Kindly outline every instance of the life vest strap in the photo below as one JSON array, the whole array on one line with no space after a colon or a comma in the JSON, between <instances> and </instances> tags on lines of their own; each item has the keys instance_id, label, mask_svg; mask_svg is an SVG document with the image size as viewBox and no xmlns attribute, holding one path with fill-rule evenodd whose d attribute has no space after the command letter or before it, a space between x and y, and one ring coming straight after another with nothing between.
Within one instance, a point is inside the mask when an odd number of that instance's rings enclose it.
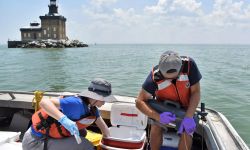
<instances>
[{"instance_id":1,"label":"life vest strap","mask_svg":"<svg viewBox=\"0 0 250 150\"><path fill-rule=\"evenodd\" d=\"M47 116L49 117L45 119L42 115L42 114L40 111L38 114L39 118L41 121L36 127L37 130L45 129L50 128L51 124L52 124L57 121L53 118L49 116Z\"/></svg>"},{"instance_id":2,"label":"life vest strap","mask_svg":"<svg viewBox=\"0 0 250 150\"><path fill-rule=\"evenodd\" d=\"M43 117L41 112L38 113L39 118L41 121L36 127L37 130L45 129L49 127L50 126L44 117Z\"/></svg>"},{"instance_id":3,"label":"life vest strap","mask_svg":"<svg viewBox=\"0 0 250 150\"><path fill-rule=\"evenodd\" d=\"M49 127L47 128L46 129L46 133L44 141L44 149L42 150L48 150L48 139L50 127Z\"/></svg>"},{"instance_id":4,"label":"life vest strap","mask_svg":"<svg viewBox=\"0 0 250 150\"><path fill-rule=\"evenodd\" d=\"M67 137L67 136L63 134L62 129L60 125L61 125L57 120L55 123L59 134L63 137Z\"/></svg>"}]
</instances>

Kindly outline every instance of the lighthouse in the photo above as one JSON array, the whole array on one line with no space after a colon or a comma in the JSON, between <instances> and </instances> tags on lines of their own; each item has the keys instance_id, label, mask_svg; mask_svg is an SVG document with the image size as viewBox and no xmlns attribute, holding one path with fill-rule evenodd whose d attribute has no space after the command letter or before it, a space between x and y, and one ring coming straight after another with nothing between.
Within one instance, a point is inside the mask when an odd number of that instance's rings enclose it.
<instances>
[{"instance_id":1,"label":"lighthouse","mask_svg":"<svg viewBox=\"0 0 250 150\"><path fill-rule=\"evenodd\" d=\"M48 4L49 9L48 13L39 17L41 21L42 22L32 22L28 25L30 26L20 28L21 34L21 41L12 40L8 40L8 48L21 48L19 47L26 48L54 48L75 47L88 47L88 45L83 43L78 40L74 40L70 41L67 36L66 33L66 18L63 16L59 14L58 9L57 1L55 0L50 0L49 6Z\"/></svg>"},{"instance_id":2,"label":"lighthouse","mask_svg":"<svg viewBox=\"0 0 250 150\"><path fill-rule=\"evenodd\" d=\"M29 24L31 25L27 27L23 27L20 29L21 33L21 38L23 42L41 40L46 40L50 39L57 40L67 39L66 32L66 18L58 13L58 6L56 0L50 0L50 4L48 5L49 9L49 12L43 16L40 16L41 24L36 22L33 22Z\"/></svg>"},{"instance_id":3,"label":"lighthouse","mask_svg":"<svg viewBox=\"0 0 250 150\"><path fill-rule=\"evenodd\" d=\"M58 7L56 3L56 0L50 0L50 5L48 6L49 8L49 15L53 15L58 13Z\"/></svg>"}]
</instances>

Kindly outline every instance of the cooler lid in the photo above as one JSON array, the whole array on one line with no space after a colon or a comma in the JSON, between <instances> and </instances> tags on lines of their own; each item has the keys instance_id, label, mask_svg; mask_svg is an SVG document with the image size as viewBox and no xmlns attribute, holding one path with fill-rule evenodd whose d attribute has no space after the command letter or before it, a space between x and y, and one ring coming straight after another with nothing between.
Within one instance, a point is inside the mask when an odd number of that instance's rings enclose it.
<instances>
[{"instance_id":1,"label":"cooler lid","mask_svg":"<svg viewBox=\"0 0 250 150\"><path fill-rule=\"evenodd\" d=\"M124 126L135 127L138 129L145 129L147 125L147 119L148 119L146 115L145 115L137 109L134 103L114 103L111 108L111 123L113 126L117 126L119 125Z\"/></svg>"}]
</instances>

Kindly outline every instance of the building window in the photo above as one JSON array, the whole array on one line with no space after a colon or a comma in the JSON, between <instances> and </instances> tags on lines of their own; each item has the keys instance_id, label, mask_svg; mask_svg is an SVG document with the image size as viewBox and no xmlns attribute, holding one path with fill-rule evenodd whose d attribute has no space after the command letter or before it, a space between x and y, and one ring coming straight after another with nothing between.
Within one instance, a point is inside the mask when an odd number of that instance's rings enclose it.
<instances>
[{"instance_id":1,"label":"building window","mask_svg":"<svg viewBox=\"0 0 250 150\"><path fill-rule=\"evenodd\" d=\"M56 27L53 27L53 31L56 31Z\"/></svg>"},{"instance_id":2,"label":"building window","mask_svg":"<svg viewBox=\"0 0 250 150\"><path fill-rule=\"evenodd\" d=\"M48 34L48 38L50 38L50 34Z\"/></svg>"},{"instance_id":3,"label":"building window","mask_svg":"<svg viewBox=\"0 0 250 150\"><path fill-rule=\"evenodd\" d=\"M41 33L38 33L38 37L41 38Z\"/></svg>"},{"instance_id":4,"label":"building window","mask_svg":"<svg viewBox=\"0 0 250 150\"><path fill-rule=\"evenodd\" d=\"M47 28L48 32L50 28L48 26Z\"/></svg>"},{"instance_id":5,"label":"building window","mask_svg":"<svg viewBox=\"0 0 250 150\"><path fill-rule=\"evenodd\" d=\"M46 35L46 30L44 30L44 35Z\"/></svg>"},{"instance_id":6,"label":"building window","mask_svg":"<svg viewBox=\"0 0 250 150\"><path fill-rule=\"evenodd\" d=\"M26 37L26 33L24 33L23 36Z\"/></svg>"},{"instance_id":7,"label":"building window","mask_svg":"<svg viewBox=\"0 0 250 150\"><path fill-rule=\"evenodd\" d=\"M30 37L30 33L28 33L28 37Z\"/></svg>"},{"instance_id":8,"label":"building window","mask_svg":"<svg viewBox=\"0 0 250 150\"><path fill-rule=\"evenodd\" d=\"M54 38L57 38L56 34L54 34Z\"/></svg>"}]
</instances>

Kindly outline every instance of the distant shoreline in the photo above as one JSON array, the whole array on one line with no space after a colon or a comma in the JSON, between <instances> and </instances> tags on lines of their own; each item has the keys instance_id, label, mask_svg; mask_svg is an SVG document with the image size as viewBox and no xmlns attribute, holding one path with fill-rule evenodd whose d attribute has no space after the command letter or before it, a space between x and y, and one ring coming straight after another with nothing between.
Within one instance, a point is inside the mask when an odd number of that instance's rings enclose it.
<instances>
[{"instance_id":1,"label":"distant shoreline","mask_svg":"<svg viewBox=\"0 0 250 150\"><path fill-rule=\"evenodd\" d=\"M200 44L186 43L175 44L177 43L170 44L168 43L169 44L159 43L102 43L94 44L96 43L93 43L89 44L86 45L90 46L106 45L190 45L188 46L193 45L198 45L196 46L201 45L216 46L250 46L250 44L230 44L232 43L228 44ZM1 43L0 46L4 46L8 47L8 44Z\"/></svg>"},{"instance_id":2,"label":"distant shoreline","mask_svg":"<svg viewBox=\"0 0 250 150\"><path fill-rule=\"evenodd\" d=\"M84 47L88 47L88 45L81 42L77 40L71 40L73 41L67 40L54 40L48 39L48 40L30 41L8 41L8 48L69 48Z\"/></svg>"}]
</instances>

